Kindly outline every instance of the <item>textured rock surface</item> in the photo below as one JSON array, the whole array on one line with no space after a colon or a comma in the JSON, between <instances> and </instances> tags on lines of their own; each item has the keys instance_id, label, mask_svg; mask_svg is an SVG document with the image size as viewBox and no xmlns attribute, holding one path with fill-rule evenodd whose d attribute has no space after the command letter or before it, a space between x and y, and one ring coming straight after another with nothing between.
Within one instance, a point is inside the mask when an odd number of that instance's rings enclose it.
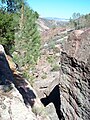
<instances>
[{"instance_id":1,"label":"textured rock surface","mask_svg":"<svg viewBox=\"0 0 90 120\"><path fill-rule=\"evenodd\" d=\"M89 67L86 67L85 63L80 61L78 61L74 58L69 56L65 53L62 53L61 64L61 77L60 82L61 98L61 108L65 119L68 120L89 120L90 118L90 102L89 100L90 96L90 72L88 68Z\"/></svg>"},{"instance_id":2,"label":"textured rock surface","mask_svg":"<svg viewBox=\"0 0 90 120\"><path fill-rule=\"evenodd\" d=\"M15 86L11 91L5 93L1 88L0 91L0 120L37 120L35 115L34 114L31 110L31 107L27 108L25 105L21 95L20 94L17 90L16 88L15 90Z\"/></svg>"},{"instance_id":3,"label":"textured rock surface","mask_svg":"<svg viewBox=\"0 0 90 120\"><path fill-rule=\"evenodd\" d=\"M71 33L66 43L65 42L64 51L67 53L62 52L61 57L61 77L60 81L61 99L61 108L65 119L68 120L89 120L90 118L90 29L89 29L85 31L75 31Z\"/></svg>"},{"instance_id":4,"label":"textured rock surface","mask_svg":"<svg viewBox=\"0 0 90 120\"><path fill-rule=\"evenodd\" d=\"M54 106L53 103L51 103L46 106L47 113L48 111L48 116L49 116L51 120L59 120L59 118L58 117Z\"/></svg>"},{"instance_id":5,"label":"textured rock surface","mask_svg":"<svg viewBox=\"0 0 90 120\"><path fill-rule=\"evenodd\" d=\"M69 36L67 40L65 38L65 41L61 41L61 47L63 51L62 53L61 51L61 59L60 63L61 67L60 72L60 80L59 77L59 71L55 72L50 72L51 68L49 65L45 64L44 63L45 66L40 65L41 71L38 70L38 75L42 73L46 73L47 77L46 79L40 80L42 78L38 77L36 83L35 81L34 87L37 91L42 103L46 106L46 111L48 111L49 119L47 116L44 110L44 108L41 104L35 92L31 87L29 84L16 69L15 65L10 63L10 67L12 68L15 81L15 86L17 87L8 92L3 92L1 88L0 91L0 96L1 94L0 101L0 117L1 117L6 120L13 119L17 120L22 118L22 120L28 120L21 114L17 116L16 115L16 111L18 111L21 107L23 112L17 112L19 113L23 113L25 109L27 111L23 114L25 115L31 116L30 120L35 120L33 119L40 120L50 120L48 119L57 120L90 120L90 29L84 31L82 30L73 31ZM31 100L35 100L35 103L32 111L31 112L31 107L29 107L29 103L32 107L31 103L34 102ZM17 100L19 102L20 107L19 109L17 105ZM16 105L17 108L15 110L10 108L12 108L12 105L14 109ZM8 61L9 60L11 58L7 57ZM26 104L29 108L28 108L24 105ZM18 88L19 92L15 89ZM28 110L30 114L31 115L28 115ZM32 113L33 110L35 114ZM7 76L8 72L5 75ZM48 70L49 68L49 72L48 74ZM8 116L6 119L6 115ZM1 63L3 63L2 60ZM23 92L21 91L24 90ZM12 117L14 114L13 118Z\"/></svg>"},{"instance_id":6,"label":"textured rock surface","mask_svg":"<svg viewBox=\"0 0 90 120\"><path fill-rule=\"evenodd\" d=\"M89 58L90 52L90 29L88 29L84 31L80 30L73 31L69 36L67 40L64 45L64 49L63 49L66 53L72 57L76 58L77 60L82 61L86 63L88 58Z\"/></svg>"},{"instance_id":7,"label":"textured rock surface","mask_svg":"<svg viewBox=\"0 0 90 120\"><path fill-rule=\"evenodd\" d=\"M36 82L34 87L36 87L38 95L40 96L41 100L41 101L44 105L46 107L46 111L48 111L48 116L53 120L58 120L62 117L63 119L63 115L61 111L61 103L60 94L59 83L59 79L48 79L50 80L45 80L41 81L39 80ZM36 86L37 84L37 88Z\"/></svg>"},{"instance_id":8,"label":"textured rock surface","mask_svg":"<svg viewBox=\"0 0 90 120\"><path fill-rule=\"evenodd\" d=\"M38 77L36 77L36 80L33 85L34 89L36 90L39 97L46 108L46 111L48 111L48 116L53 120L57 120L59 119L57 114L56 111L57 109L59 116L60 114L60 98L59 87L58 83L59 85L59 72L60 71L56 72L57 71L51 72L51 68L52 69L50 65L46 60L45 56L43 56L39 62L38 66L36 66L37 71L38 73ZM47 76L46 77L45 79L42 78L43 74ZM57 102L56 100L57 98Z\"/></svg>"},{"instance_id":9,"label":"textured rock surface","mask_svg":"<svg viewBox=\"0 0 90 120\"><path fill-rule=\"evenodd\" d=\"M16 65L13 63L11 58L5 54L4 49L2 45L0 45L0 120L50 120L46 113L46 112L43 105L41 104L40 100L37 95L35 91L31 86L29 83L17 69ZM32 110L33 108L34 112L33 114Z\"/></svg>"}]
</instances>

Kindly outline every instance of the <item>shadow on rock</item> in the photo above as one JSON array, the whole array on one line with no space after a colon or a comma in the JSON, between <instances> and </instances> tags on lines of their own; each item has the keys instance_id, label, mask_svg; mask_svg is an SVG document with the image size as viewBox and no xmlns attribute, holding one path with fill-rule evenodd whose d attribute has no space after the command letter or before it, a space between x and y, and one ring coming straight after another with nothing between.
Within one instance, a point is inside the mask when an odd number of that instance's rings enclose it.
<instances>
[{"instance_id":1,"label":"shadow on rock","mask_svg":"<svg viewBox=\"0 0 90 120\"><path fill-rule=\"evenodd\" d=\"M21 76L23 75L14 75L15 80L15 84L14 82L15 86L19 92L22 96L25 104L28 108L28 106L34 107L33 106L35 102L36 96L34 92L33 93L33 89L32 91L28 86L28 83L24 80L26 79Z\"/></svg>"},{"instance_id":2,"label":"shadow on rock","mask_svg":"<svg viewBox=\"0 0 90 120\"><path fill-rule=\"evenodd\" d=\"M64 116L63 115L63 114L60 109L61 109L61 105L60 92L59 85L56 85L55 87L49 95L48 97L46 94L46 97L41 99L41 101L44 105L45 106L46 106L50 103L52 102L54 104L56 111L56 112L58 116L59 120L65 120Z\"/></svg>"}]
</instances>

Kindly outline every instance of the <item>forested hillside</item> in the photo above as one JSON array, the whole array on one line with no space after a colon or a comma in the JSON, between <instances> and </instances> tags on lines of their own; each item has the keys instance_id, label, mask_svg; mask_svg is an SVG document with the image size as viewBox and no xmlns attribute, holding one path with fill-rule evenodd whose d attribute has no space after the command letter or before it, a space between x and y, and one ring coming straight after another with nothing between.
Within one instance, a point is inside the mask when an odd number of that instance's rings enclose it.
<instances>
[{"instance_id":1,"label":"forested hillside","mask_svg":"<svg viewBox=\"0 0 90 120\"><path fill-rule=\"evenodd\" d=\"M89 28L90 26L90 14L82 15L79 13L73 13L72 17L70 17L70 20L68 26L69 24L69 27L77 29L86 28L84 27L88 28L87 27Z\"/></svg>"},{"instance_id":2,"label":"forested hillside","mask_svg":"<svg viewBox=\"0 0 90 120\"><path fill-rule=\"evenodd\" d=\"M34 11L27 5L26 1L17 0L9 1L11 0L6 1L2 0L2 3L0 7L0 44L1 44L5 47L6 53L13 56L14 61L18 64L21 69L23 68L28 70L33 67L36 63L40 54L40 37L38 29L37 31L37 26L36 22L39 17L38 13ZM26 74L29 73L25 71L25 76L29 76Z\"/></svg>"}]
</instances>

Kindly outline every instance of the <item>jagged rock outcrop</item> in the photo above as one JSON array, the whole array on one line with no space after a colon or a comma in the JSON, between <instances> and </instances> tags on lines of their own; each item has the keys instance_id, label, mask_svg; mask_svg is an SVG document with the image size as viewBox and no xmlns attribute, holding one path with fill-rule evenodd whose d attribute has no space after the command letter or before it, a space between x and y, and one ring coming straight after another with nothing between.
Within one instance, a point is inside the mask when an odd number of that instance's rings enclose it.
<instances>
[{"instance_id":1,"label":"jagged rock outcrop","mask_svg":"<svg viewBox=\"0 0 90 120\"><path fill-rule=\"evenodd\" d=\"M11 70L8 62L7 59L4 49L2 45L0 45L0 120L21 120L19 119L26 120L35 120L36 118L32 111L31 110L30 106L27 110L27 108L24 103L23 99L18 90L15 88L14 83L14 79L13 74Z\"/></svg>"},{"instance_id":2,"label":"jagged rock outcrop","mask_svg":"<svg viewBox=\"0 0 90 120\"><path fill-rule=\"evenodd\" d=\"M61 98L61 110L63 113L65 119L68 120L89 120L90 118L90 100L89 102L90 94L90 72L88 68L84 62L80 61L78 61L74 58L69 56L65 53L62 53L61 64L61 77L60 82Z\"/></svg>"},{"instance_id":3,"label":"jagged rock outcrop","mask_svg":"<svg viewBox=\"0 0 90 120\"><path fill-rule=\"evenodd\" d=\"M63 113L65 119L68 120L89 120L90 118L90 29L83 31L78 30L71 33L66 43L65 42L64 51L66 52L62 52L61 55L61 76L60 81L61 99L61 110Z\"/></svg>"},{"instance_id":4,"label":"jagged rock outcrop","mask_svg":"<svg viewBox=\"0 0 90 120\"><path fill-rule=\"evenodd\" d=\"M69 55L72 57L76 58L77 60L82 61L86 63L88 58L89 58L90 52L90 29L86 29L85 31L81 30L76 30L71 33L68 38L67 41L66 40L64 44L63 48L64 46L63 51L64 51Z\"/></svg>"},{"instance_id":5,"label":"jagged rock outcrop","mask_svg":"<svg viewBox=\"0 0 90 120\"><path fill-rule=\"evenodd\" d=\"M61 47L62 49L60 59L60 80L59 77L58 77L51 82L53 80L49 80L49 78L46 82L42 81L42 84L39 85L38 89L38 93L39 93L43 90L41 99L42 103L46 106L50 103L52 102L53 103L57 113L58 117L59 120L89 120L90 118L90 29L86 29L88 30L76 30L70 33L70 34L67 40L63 41L61 41ZM41 82L38 82L38 84L41 83ZM53 114L52 112L51 114ZM36 85L37 87L37 84Z\"/></svg>"},{"instance_id":6,"label":"jagged rock outcrop","mask_svg":"<svg viewBox=\"0 0 90 120\"><path fill-rule=\"evenodd\" d=\"M26 120L50 120L46 113L45 109L44 111L44 107L41 103L35 91L31 86L30 84L17 69L18 69L16 64L12 62L12 61L11 57L7 56L5 53L4 49L2 45L0 45L0 120L21 120L19 119Z\"/></svg>"}]
</instances>

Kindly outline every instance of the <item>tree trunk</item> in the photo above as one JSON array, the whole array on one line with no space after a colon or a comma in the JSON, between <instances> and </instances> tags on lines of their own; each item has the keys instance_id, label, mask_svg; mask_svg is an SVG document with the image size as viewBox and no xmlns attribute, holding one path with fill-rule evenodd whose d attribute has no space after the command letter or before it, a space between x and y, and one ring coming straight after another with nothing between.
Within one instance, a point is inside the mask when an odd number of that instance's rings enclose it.
<instances>
[{"instance_id":1,"label":"tree trunk","mask_svg":"<svg viewBox=\"0 0 90 120\"><path fill-rule=\"evenodd\" d=\"M22 1L21 13L20 26L20 30L24 29L23 28L24 22L24 3Z\"/></svg>"}]
</instances>

